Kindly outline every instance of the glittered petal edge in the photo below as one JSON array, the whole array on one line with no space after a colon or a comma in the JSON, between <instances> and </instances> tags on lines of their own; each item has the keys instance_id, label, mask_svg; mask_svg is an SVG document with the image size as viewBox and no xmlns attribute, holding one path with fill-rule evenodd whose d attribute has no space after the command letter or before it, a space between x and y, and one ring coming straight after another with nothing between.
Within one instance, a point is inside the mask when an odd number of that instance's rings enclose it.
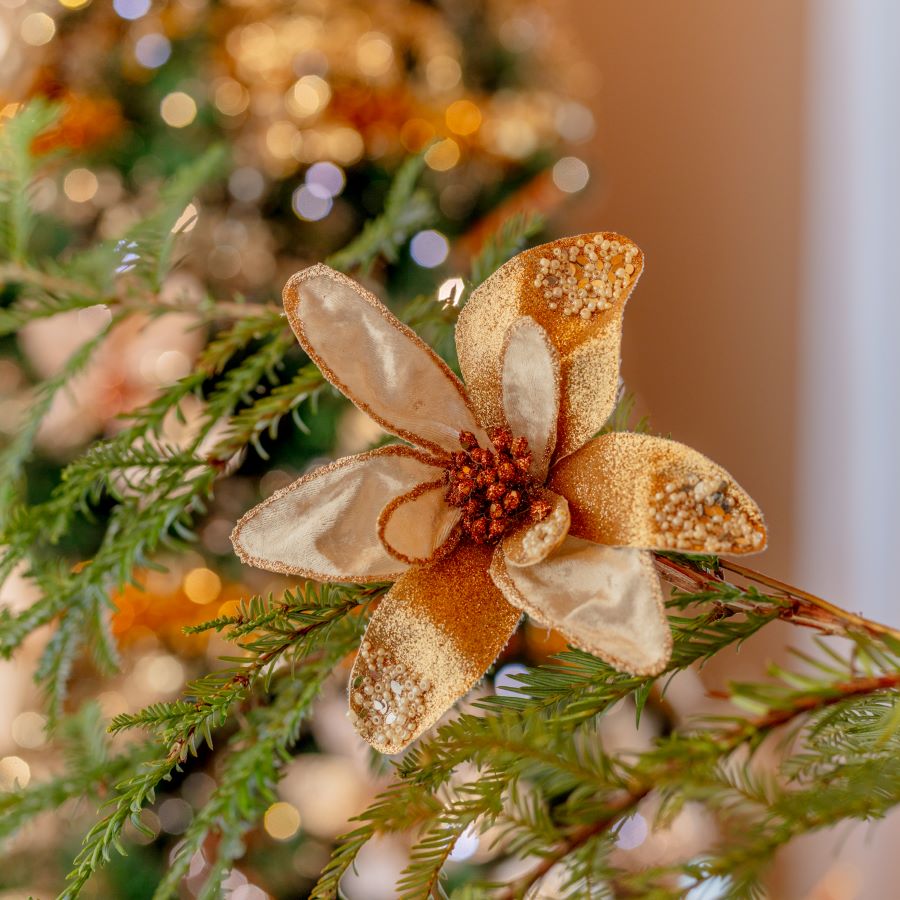
<instances>
[{"instance_id":1,"label":"glittered petal edge","mask_svg":"<svg viewBox=\"0 0 900 900\"><path fill-rule=\"evenodd\" d=\"M448 506L444 500L447 488L446 481L441 479L416 485L412 490L393 498L384 508L378 518L378 536L388 553L406 564L426 564L446 556L454 549L460 538L461 530L458 524L462 515L461 510Z\"/></svg>"},{"instance_id":2,"label":"glittered petal edge","mask_svg":"<svg viewBox=\"0 0 900 900\"><path fill-rule=\"evenodd\" d=\"M618 670L641 676L656 676L666 668L671 657L672 637L665 611L661 584L650 554L635 550L604 547L569 536L556 554L534 566L521 568L507 566L502 551L495 552L490 569L491 577L511 604L521 609L540 624L558 631L573 645L602 659Z\"/></svg>"},{"instance_id":3,"label":"glittered petal edge","mask_svg":"<svg viewBox=\"0 0 900 900\"><path fill-rule=\"evenodd\" d=\"M520 611L509 604L487 575L491 552L488 548L463 543L447 558L429 566L412 568L397 581L372 615L351 673L349 689L350 718L359 734L380 753L398 753L429 728L481 678L505 647L520 620ZM406 710L400 706L405 698Z\"/></svg>"},{"instance_id":4,"label":"glittered petal edge","mask_svg":"<svg viewBox=\"0 0 900 900\"><path fill-rule=\"evenodd\" d=\"M306 474L248 511L236 524L231 539L236 553L243 563L265 570L328 582L366 583L381 580L393 581L409 568L387 553L377 536L377 519L382 509L391 498L440 473L442 462L414 448L398 445L380 448L367 453L343 458Z\"/></svg>"},{"instance_id":5,"label":"glittered petal edge","mask_svg":"<svg viewBox=\"0 0 900 900\"><path fill-rule=\"evenodd\" d=\"M510 565L519 567L535 565L544 559L560 546L567 536L570 525L570 515L567 501L559 495L542 488L536 495L550 504L550 512L543 518L536 522L525 522L503 538L501 545L506 562Z\"/></svg>"},{"instance_id":6,"label":"glittered petal edge","mask_svg":"<svg viewBox=\"0 0 900 900\"><path fill-rule=\"evenodd\" d=\"M395 317L372 293L350 278L321 263L294 274L284 286L283 301L288 320L301 345L326 379L387 431L434 453L443 454L456 448L459 431L468 430L485 439L463 385L449 367L419 336Z\"/></svg>"}]
</instances>

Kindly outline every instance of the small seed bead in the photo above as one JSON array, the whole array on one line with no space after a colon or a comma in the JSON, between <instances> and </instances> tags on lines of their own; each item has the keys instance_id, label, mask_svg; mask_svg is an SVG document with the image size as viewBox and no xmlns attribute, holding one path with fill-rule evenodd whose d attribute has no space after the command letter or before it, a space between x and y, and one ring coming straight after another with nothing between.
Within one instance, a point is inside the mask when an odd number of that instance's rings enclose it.
<instances>
[{"instance_id":1,"label":"small seed bead","mask_svg":"<svg viewBox=\"0 0 900 900\"><path fill-rule=\"evenodd\" d=\"M757 549L763 541L763 532L752 523L746 512L742 510L727 481L691 474L686 477L659 484L651 499L659 546L663 549L707 553L744 552Z\"/></svg>"},{"instance_id":2,"label":"small seed bead","mask_svg":"<svg viewBox=\"0 0 900 900\"><path fill-rule=\"evenodd\" d=\"M559 309L565 317L577 316L584 320L589 320L599 313L609 309L625 295L635 276L636 268L634 261L639 251L634 245L604 238L601 233L586 241L580 238L567 248L554 247L550 256L540 258L534 284L541 292L551 310Z\"/></svg>"},{"instance_id":3,"label":"small seed bead","mask_svg":"<svg viewBox=\"0 0 900 900\"><path fill-rule=\"evenodd\" d=\"M384 648L372 648L364 644L360 649L360 660L357 664L357 672L350 690L350 717L357 729L378 746L391 746L408 742L416 732L426 710L426 698L432 686L430 679L417 677L410 668L391 658Z\"/></svg>"}]
</instances>

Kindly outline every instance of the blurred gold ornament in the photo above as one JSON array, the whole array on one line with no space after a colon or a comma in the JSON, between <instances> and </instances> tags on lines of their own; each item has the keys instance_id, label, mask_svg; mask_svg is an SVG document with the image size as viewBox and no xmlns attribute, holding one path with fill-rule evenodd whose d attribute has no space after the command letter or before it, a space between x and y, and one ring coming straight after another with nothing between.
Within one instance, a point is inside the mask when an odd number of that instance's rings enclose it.
<instances>
[{"instance_id":1,"label":"blurred gold ornament","mask_svg":"<svg viewBox=\"0 0 900 900\"><path fill-rule=\"evenodd\" d=\"M561 29L543 2L511 4L497 0L483 4L460 6L452 17L430 4L393 0L366 6L352 0L286 2L275 0L251 4L234 0L221 8L215 24L225 52L216 57L220 68L215 91L215 105L227 117L243 116L237 138L244 154L271 173L281 175L303 163L337 158L327 138L337 130L358 136L360 151L373 158L396 157L421 150L433 138L442 139L442 148L432 153L432 169L444 172L481 155L513 163L560 140L559 115L569 101L563 73L572 70L570 46L560 37ZM465 69L465 30L473 28L498 42L498 52L529 60L509 83L486 89L496 76L477 72L478 56ZM279 142L274 149L268 136L272 125L287 116L300 128L292 165ZM326 138L306 144L308 130ZM541 79L529 81L528 71L541 71Z\"/></svg>"},{"instance_id":2,"label":"blurred gold ornament","mask_svg":"<svg viewBox=\"0 0 900 900\"><path fill-rule=\"evenodd\" d=\"M39 137L34 144L34 151L40 155L62 148L79 152L105 143L121 132L123 125L122 115L118 105L112 98L91 96L70 91L64 88L58 91L47 84L40 92L62 104L62 114L58 124Z\"/></svg>"},{"instance_id":3,"label":"blurred gold ornament","mask_svg":"<svg viewBox=\"0 0 900 900\"><path fill-rule=\"evenodd\" d=\"M176 569L166 573L137 570L135 580L141 587L129 585L112 597L115 609L112 619L112 630L120 647L124 649L153 637L171 650L182 656L196 655L204 651L209 641L209 634L186 635L183 631L185 626L196 625L222 614L233 612L245 589L241 585L222 582L220 576L205 567L197 567L184 572Z\"/></svg>"}]
</instances>

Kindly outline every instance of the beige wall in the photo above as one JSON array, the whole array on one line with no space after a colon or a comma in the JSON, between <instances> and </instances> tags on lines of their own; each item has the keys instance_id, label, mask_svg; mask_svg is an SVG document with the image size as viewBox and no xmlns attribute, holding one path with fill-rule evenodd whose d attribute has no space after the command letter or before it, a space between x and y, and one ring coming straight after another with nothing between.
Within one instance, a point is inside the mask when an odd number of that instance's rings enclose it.
<instances>
[{"instance_id":1,"label":"beige wall","mask_svg":"<svg viewBox=\"0 0 900 900\"><path fill-rule=\"evenodd\" d=\"M770 549L757 563L773 574L791 575L796 330L804 53L803 3L772 0L743 4L706 0L570 3L580 25L573 32L603 77L592 100L599 131L587 152L595 176L591 186L557 226L563 232L609 228L630 235L647 253L647 268L627 312L622 373L652 418L655 430L691 444L727 467L761 504L770 527Z\"/></svg>"},{"instance_id":2,"label":"beige wall","mask_svg":"<svg viewBox=\"0 0 900 900\"><path fill-rule=\"evenodd\" d=\"M594 175L592 185L556 227L562 232L612 228L630 236L646 251L647 267L626 314L622 373L656 430L692 445L728 468L762 506L770 528L770 550L750 563L778 577L793 578L797 367L801 234L806 24L801 0L758 0L754 3L726 3L714 0L571 3L566 1L581 23L574 35L596 63L603 80L591 99L599 131L586 153ZM800 898L828 869L827 850L784 854L770 882L773 898ZM760 660L780 653L780 641L798 637L786 627L777 636L769 632L741 655L729 654L704 671L704 681L760 676Z\"/></svg>"}]
</instances>

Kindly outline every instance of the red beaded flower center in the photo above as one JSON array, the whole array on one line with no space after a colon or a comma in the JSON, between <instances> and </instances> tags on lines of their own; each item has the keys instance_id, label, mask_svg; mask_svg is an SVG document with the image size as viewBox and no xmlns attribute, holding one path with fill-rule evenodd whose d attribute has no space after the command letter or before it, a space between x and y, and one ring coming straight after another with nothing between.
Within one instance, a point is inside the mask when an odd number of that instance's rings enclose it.
<instances>
[{"instance_id":1,"label":"red beaded flower center","mask_svg":"<svg viewBox=\"0 0 900 900\"><path fill-rule=\"evenodd\" d=\"M549 514L550 504L535 493L539 486L529 474L532 455L525 437L514 437L508 428L495 428L489 433L494 450L482 448L472 432L462 431L458 437L462 450L452 454L453 461L447 470L448 489L446 496L447 504L463 509L462 527L465 534L477 543L496 543L512 527L521 523L527 517L536 522Z\"/></svg>"}]
</instances>

